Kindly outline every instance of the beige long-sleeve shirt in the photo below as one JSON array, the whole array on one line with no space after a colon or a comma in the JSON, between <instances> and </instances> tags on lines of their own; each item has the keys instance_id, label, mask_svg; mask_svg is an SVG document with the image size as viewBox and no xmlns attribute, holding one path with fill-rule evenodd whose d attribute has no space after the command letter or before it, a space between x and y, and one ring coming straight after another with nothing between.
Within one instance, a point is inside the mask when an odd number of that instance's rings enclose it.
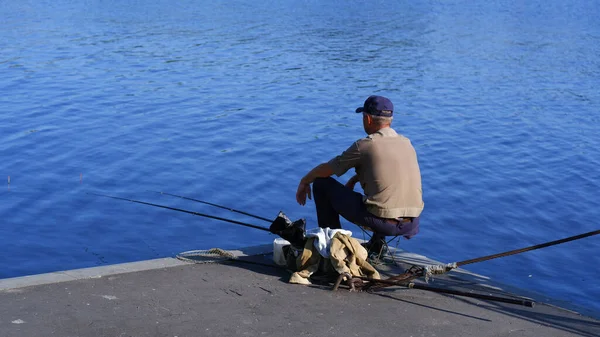
<instances>
[{"instance_id":1,"label":"beige long-sleeve shirt","mask_svg":"<svg viewBox=\"0 0 600 337\"><path fill-rule=\"evenodd\" d=\"M418 217L423 209L421 177L416 153L409 139L397 133L390 127L381 129L354 143L345 151L328 162L337 176L343 175L351 168L355 168L359 181L365 193L364 201L369 212L377 216L385 218Z\"/></svg>"}]
</instances>

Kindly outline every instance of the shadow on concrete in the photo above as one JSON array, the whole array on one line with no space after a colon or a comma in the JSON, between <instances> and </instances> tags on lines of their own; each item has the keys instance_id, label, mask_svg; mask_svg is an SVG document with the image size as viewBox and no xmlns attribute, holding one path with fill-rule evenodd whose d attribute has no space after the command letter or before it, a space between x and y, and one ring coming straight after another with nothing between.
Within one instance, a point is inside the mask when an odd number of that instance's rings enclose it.
<instances>
[{"instance_id":1,"label":"shadow on concrete","mask_svg":"<svg viewBox=\"0 0 600 337\"><path fill-rule=\"evenodd\" d=\"M388 287L371 294L377 296L438 312L446 313L477 321L490 322L483 313L485 310L505 315L512 318L524 320L567 332L587 337L600 336L600 322L592 318L586 317L574 312L538 302L534 308L528 308L515 305L438 293L431 293L431 296L439 296L456 301L475 308L475 312L482 312L481 316L471 314L435 306L436 301L431 303L423 303L423 299L411 301L405 298L412 292L422 293L428 291L396 287ZM460 277L470 273L452 272L448 274L438 276L427 284L438 288L477 293L515 299L523 299L524 297L513 294L500 288L477 282L477 278L472 275L465 278ZM245 269L257 273L278 277L280 282L287 283L291 272L285 268L273 264L271 253L249 256L243 256L238 259L224 262L232 267ZM326 282L318 280L308 287L325 291L331 291L333 282ZM403 266L391 269L382 274L396 274L402 271ZM348 291L341 288L337 291Z\"/></svg>"},{"instance_id":2,"label":"shadow on concrete","mask_svg":"<svg viewBox=\"0 0 600 337\"><path fill-rule=\"evenodd\" d=\"M456 315L463 317L474 319L482 321L491 322L491 320L483 318L470 315L457 312L439 308L429 305L418 303L414 301L409 301L405 299L399 298L392 295L378 292L372 294L375 295L401 302L422 307L432 310L448 313Z\"/></svg>"}]
</instances>

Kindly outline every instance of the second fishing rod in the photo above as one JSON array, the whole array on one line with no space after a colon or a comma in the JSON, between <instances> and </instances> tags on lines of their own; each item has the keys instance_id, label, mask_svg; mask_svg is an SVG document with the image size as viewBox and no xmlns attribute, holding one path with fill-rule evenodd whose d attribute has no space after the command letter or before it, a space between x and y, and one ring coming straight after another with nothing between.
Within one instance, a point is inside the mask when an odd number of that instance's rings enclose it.
<instances>
[{"instance_id":1,"label":"second fishing rod","mask_svg":"<svg viewBox=\"0 0 600 337\"><path fill-rule=\"evenodd\" d=\"M235 224L270 232L279 236L288 241L294 246L301 249L304 245L306 227L306 223L304 219L299 219L292 222L284 213L280 211L276 218L272 220L228 207L182 196L161 192L151 191L153 192L172 196L206 204L256 218L272 224L268 228L240 221L212 215L183 209L159 204L132 199L90 192L87 194L136 203L176 211L194 215L222 221Z\"/></svg>"}]
</instances>

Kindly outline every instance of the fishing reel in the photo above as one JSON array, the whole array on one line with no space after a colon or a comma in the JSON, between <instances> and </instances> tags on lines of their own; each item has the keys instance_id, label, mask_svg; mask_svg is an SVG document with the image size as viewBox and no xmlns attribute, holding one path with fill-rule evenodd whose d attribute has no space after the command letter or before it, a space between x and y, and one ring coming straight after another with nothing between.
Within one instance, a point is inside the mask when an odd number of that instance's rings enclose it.
<instances>
[{"instance_id":1,"label":"fishing reel","mask_svg":"<svg viewBox=\"0 0 600 337\"><path fill-rule=\"evenodd\" d=\"M280 211L275 219L270 226L269 229L271 233L278 235L285 240L289 241L291 245L298 249L302 249L305 243L306 223L305 219L301 218L293 222L281 211Z\"/></svg>"}]
</instances>

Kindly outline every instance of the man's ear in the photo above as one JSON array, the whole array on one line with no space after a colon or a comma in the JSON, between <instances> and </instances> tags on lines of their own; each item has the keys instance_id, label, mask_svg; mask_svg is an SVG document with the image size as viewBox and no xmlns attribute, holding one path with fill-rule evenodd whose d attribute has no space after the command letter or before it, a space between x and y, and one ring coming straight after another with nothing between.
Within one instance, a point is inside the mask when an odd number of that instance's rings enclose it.
<instances>
[{"instance_id":1,"label":"man's ear","mask_svg":"<svg viewBox=\"0 0 600 337\"><path fill-rule=\"evenodd\" d=\"M373 120L371 115L369 114L365 114L367 121L367 125L371 125Z\"/></svg>"}]
</instances>

